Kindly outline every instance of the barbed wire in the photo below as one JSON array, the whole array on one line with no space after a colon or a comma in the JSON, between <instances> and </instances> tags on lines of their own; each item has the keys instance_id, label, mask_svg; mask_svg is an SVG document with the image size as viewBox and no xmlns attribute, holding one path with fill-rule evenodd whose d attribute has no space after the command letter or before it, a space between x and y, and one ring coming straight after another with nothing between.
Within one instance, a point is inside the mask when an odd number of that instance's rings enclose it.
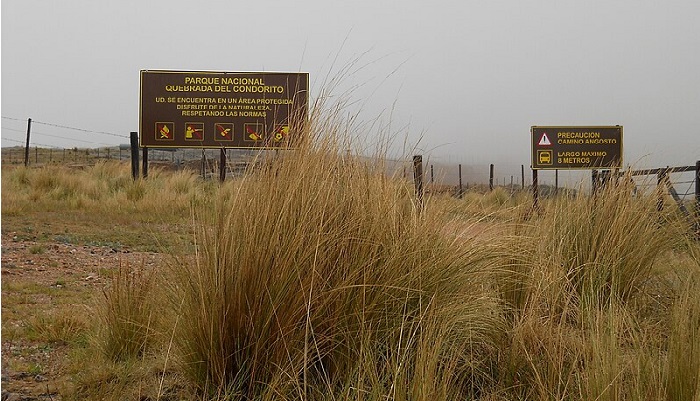
<instances>
[{"instance_id":1,"label":"barbed wire","mask_svg":"<svg viewBox=\"0 0 700 401\"><path fill-rule=\"evenodd\" d=\"M685 193L683 194L683 198L685 201L685 197L691 194L694 194L695 192L693 188L693 184L695 183L695 180L687 182L690 184L687 189Z\"/></svg>"},{"instance_id":2,"label":"barbed wire","mask_svg":"<svg viewBox=\"0 0 700 401\"><path fill-rule=\"evenodd\" d=\"M32 120L33 123L52 127L72 130L81 132L99 134L128 139L130 136L117 134L111 132L91 130L87 129L58 124ZM70 138L57 135L49 134L33 131L31 131L31 134L39 135L61 139L105 146L119 146L116 145ZM695 181L696 180L686 181L675 182L675 185L690 183L690 185L684 196L688 195L690 188ZM53 148L58 149L62 149L62 147L32 142L33 145ZM2 119L14 121L26 121L28 120L6 116L1 116ZM2 129L12 131L24 133L26 131L7 127L2 127ZM25 142L8 138L4 138L1 140L24 144ZM656 185L652 183L639 183L638 186L644 187ZM402 162L401 160L395 160L389 159L389 161Z\"/></svg>"},{"instance_id":3,"label":"barbed wire","mask_svg":"<svg viewBox=\"0 0 700 401\"><path fill-rule=\"evenodd\" d=\"M108 146L119 146L117 145L98 142L89 141L55 135L32 131L31 134L56 138L79 142L99 145ZM24 132L24 131L17 129L5 127L2 127L2 130L6 130L18 132Z\"/></svg>"},{"instance_id":4,"label":"barbed wire","mask_svg":"<svg viewBox=\"0 0 700 401\"><path fill-rule=\"evenodd\" d=\"M99 131L86 129L82 128L74 127L58 124L45 122L34 120L32 120L32 123L44 125L53 127L73 130L82 132L99 134L106 135L123 138L130 138L126 135L122 135L104 131ZM21 119L7 116L2 116L2 119L17 121L26 121Z\"/></svg>"},{"instance_id":5,"label":"barbed wire","mask_svg":"<svg viewBox=\"0 0 700 401\"><path fill-rule=\"evenodd\" d=\"M24 145L25 143L24 141L16 140L8 138L2 138L1 141L8 141L18 143ZM63 148L52 145L43 144L35 143L35 145L38 145L44 147L58 149L63 149Z\"/></svg>"},{"instance_id":6,"label":"barbed wire","mask_svg":"<svg viewBox=\"0 0 700 401\"><path fill-rule=\"evenodd\" d=\"M123 135L102 131L97 131L84 129L56 124L49 123L38 121L31 121L34 123L55 127L74 130L82 132L91 133L101 134L106 135L123 138L129 138L129 136Z\"/></svg>"},{"instance_id":7,"label":"barbed wire","mask_svg":"<svg viewBox=\"0 0 700 401\"><path fill-rule=\"evenodd\" d=\"M6 127L2 127L1 126L2 130L6 130L18 132L24 132L24 131L17 129Z\"/></svg>"}]
</instances>

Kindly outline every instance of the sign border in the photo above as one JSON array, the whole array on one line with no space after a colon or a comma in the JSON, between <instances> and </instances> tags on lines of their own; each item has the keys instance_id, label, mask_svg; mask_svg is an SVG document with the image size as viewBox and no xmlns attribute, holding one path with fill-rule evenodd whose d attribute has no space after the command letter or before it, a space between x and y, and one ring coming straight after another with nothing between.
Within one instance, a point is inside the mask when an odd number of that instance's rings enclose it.
<instances>
[{"instance_id":1,"label":"sign border","mask_svg":"<svg viewBox=\"0 0 700 401\"><path fill-rule=\"evenodd\" d=\"M623 167L624 145L624 129L622 125L540 125L534 125L530 127L531 159L531 170L595 170L622 169ZM534 131L536 128L547 129L559 129L563 128L586 129L607 129L620 128L620 150L619 165L615 166L580 167L535 167L535 163L536 148L534 139Z\"/></svg>"},{"instance_id":2,"label":"sign border","mask_svg":"<svg viewBox=\"0 0 700 401\"><path fill-rule=\"evenodd\" d=\"M139 120L138 124L139 130L139 148L152 148L156 146L143 145L143 97L143 86L144 74L151 73L178 74L185 74L190 73L194 74L255 75L306 75L306 90L305 115L308 120L309 116L309 104L310 86L309 73L301 71L297 72L285 71L228 71L206 70L185 70L163 69L139 69ZM259 150L269 150L292 149L286 147L264 146L226 146L222 144L222 146L186 145L180 144L176 145L164 144L159 144L158 147L177 149L236 149Z\"/></svg>"}]
</instances>

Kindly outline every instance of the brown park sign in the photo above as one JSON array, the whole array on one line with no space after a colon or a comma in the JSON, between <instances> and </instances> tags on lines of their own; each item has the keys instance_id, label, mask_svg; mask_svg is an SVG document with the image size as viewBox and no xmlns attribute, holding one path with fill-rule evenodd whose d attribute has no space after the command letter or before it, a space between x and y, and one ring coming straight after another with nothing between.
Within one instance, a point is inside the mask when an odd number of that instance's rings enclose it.
<instances>
[{"instance_id":1,"label":"brown park sign","mask_svg":"<svg viewBox=\"0 0 700 401\"><path fill-rule=\"evenodd\" d=\"M622 126L531 126L532 143L532 169L613 169L622 167Z\"/></svg>"},{"instance_id":2,"label":"brown park sign","mask_svg":"<svg viewBox=\"0 0 700 401\"><path fill-rule=\"evenodd\" d=\"M294 135L294 127L306 119L308 110L309 73L255 72L221 72L142 70L140 74L140 114L139 119L141 147L206 148L275 148L288 146Z\"/></svg>"}]
</instances>

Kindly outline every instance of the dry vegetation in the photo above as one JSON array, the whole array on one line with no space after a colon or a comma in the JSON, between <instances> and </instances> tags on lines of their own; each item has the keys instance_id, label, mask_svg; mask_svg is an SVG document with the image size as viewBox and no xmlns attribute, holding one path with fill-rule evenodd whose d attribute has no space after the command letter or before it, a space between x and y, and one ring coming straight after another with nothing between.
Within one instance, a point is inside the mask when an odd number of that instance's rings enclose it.
<instances>
[{"instance_id":1,"label":"dry vegetation","mask_svg":"<svg viewBox=\"0 0 700 401\"><path fill-rule=\"evenodd\" d=\"M372 162L347 156L347 135L332 115L317 114L298 132L326 134L251 170L242 178L221 184L201 180L187 172L153 172L147 180L132 181L127 166L107 162L80 171L57 167L2 171L2 233L13 232L18 242L31 235L39 247L60 240L167 254L155 267L131 262L100 273L107 285L73 292L69 301L41 317L12 313L35 289L3 273L3 338L49 346L59 343L67 347L57 398L107 400L252 399L359 400L700 400L700 248L676 214L656 211L654 197L632 196L631 188L612 184L596 197L574 196L545 199L539 212L531 213L529 196L499 190L486 194L467 194L462 200L447 196L428 197L424 211L418 209L409 184L383 174L381 154ZM3 348L3 366L31 370Z\"/></svg>"}]
</instances>

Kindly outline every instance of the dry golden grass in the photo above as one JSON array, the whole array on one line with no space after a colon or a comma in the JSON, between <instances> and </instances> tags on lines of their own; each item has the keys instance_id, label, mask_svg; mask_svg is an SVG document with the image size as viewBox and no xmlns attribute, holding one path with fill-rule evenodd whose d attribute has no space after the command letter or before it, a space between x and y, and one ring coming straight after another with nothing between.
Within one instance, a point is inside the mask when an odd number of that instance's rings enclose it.
<instances>
[{"instance_id":1,"label":"dry golden grass","mask_svg":"<svg viewBox=\"0 0 700 401\"><path fill-rule=\"evenodd\" d=\"M18 168L3 176L3 215L16 219L48 211L78 211L84 219L111 220L108 230L96 223L94 231L112 230L110 241L146 229L154 249L164 240L181 246L168 247L169 261L147 275L142 267L117 271L97 308L100 318L96 327L56 316L41 336L76 336L78 331L93 330L98 342L74 342L73 365L92 362L91 373L75 368L76 387L65 399L169 399L442 400L465 399L498 400L700 400L700 287L700 247L674 212L657 212L654 196L636 196L626 185L611 185L596 196L556 197L542 201L542 210L532 213L529 195L508 193L468 194L462 199L440 196L428 197L421 211L407 183L385 175L381 151L373 158L356 158L349 154L348 124L314 109L310 122L295 127L303 135L295 150L255 163L243 178L222 184L202 181L188 173L155 172L146 180L132 181L123 166L103 164L84 170ZM115 227L138 223L123 231Z\"/></svg>"}]
</instances>

